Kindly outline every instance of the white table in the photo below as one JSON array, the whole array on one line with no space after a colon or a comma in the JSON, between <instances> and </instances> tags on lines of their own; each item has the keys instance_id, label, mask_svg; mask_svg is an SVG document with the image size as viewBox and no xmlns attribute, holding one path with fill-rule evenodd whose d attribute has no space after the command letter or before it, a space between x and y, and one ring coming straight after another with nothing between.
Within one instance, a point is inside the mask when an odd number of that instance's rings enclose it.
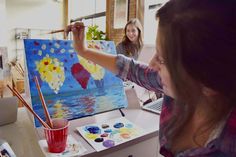
<instances>
[{"instance_id":1,"label":"white table","mask_svg":"<svg viewBox=\"0 0 236 157\"><path fill-rule=\"evenodd\" d=\"M17 157L43 157L42 151L41 150L38 144L37 136L31 120L28 115L28 114L25 109L26 108L20 108L18 109L17 122L6 125L0 127L0 138L6 140L9 144L15 153Z\"/></svg>"},{"instance_id":2,"label":"white table","mask_svg":"<svg viewBox=\"0 0 236 157\"><path fill-rule=\"evenodd\" d=\"M159 115L149 112L141 110L137 97L135 90L131 88L126 89L126 93L129 105L127 109L122 109L126 116L125 117L132 122L137 125L146 130L148 132L143 136L138 138L106 150L100 152L96 152L77 132L76 127L82 126L88 124L95 123L104 122L110 119L115 118L121 117L121 113L117 110L95 115L96 116L87 117L71 121L69 131L72 136L76 139L80 141L87 150L83 155L83 157L97 156L102 157L142 157L144 156L149 157L158 156L158 141L159 119ZM38 144L38 140L44 139L43 132L42 128L34 129L32 120L24 108L19 108L18 111L17 121L14 123L0 127L0 138L6 140L10 145L17 156L18 157L42 157L44 156Z\"/></svg>"},{"instance_id":3,"label":"white table","mask_svg":"<svg viewBox=\"0 0 236 157\"><path fill-rule=\"evenodd\" d=\"M69 131L73 136L75 138L79 140L87 150L83 156L89 157L90 156L109 157L122 156L130 156L130 152L133 157L135 152L141 156L140 152L141 153L148 152L152 154L157 154L158 148L158 142L157 138L159 126L159 115L155 114L139 109L124 109L123 111L125 114L127 119L131 121L137 125L143 128L147 131L147 134L141 137L128 142L106 150L100 152L96 152L77 132L76 127L92 123L103 122L109 119L113 118L117 118L121 116L120 112L117 110L104 113L93 116L70 121L70 126ZM38 144L38 140L44 138L42 128L34 129L32 121L29 117L28 114L24 108L18 108L18 117L17 122L7 125L0 127L0 138L5 139L10 145L18 157L42 157L44 156ZM148 151L144 150L148 148Z\"/></svg>"}]
</instances>

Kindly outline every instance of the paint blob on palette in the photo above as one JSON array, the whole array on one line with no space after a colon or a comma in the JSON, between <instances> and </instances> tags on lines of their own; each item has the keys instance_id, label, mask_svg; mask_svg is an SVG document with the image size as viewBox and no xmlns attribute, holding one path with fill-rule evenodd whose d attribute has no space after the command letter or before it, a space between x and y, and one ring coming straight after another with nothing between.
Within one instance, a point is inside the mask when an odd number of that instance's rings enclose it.
<instances>
[{"instance_id":1,"label":"paint blob on palette","mask_svg":"<svg viewBox=\"0 0 236 157\"><path fill-rule=\"evenodd\" d=\"M141 128L136 125L125 118L121 117L122 118L113 119L108 121L104 123L100 123L90 124L85 126L79 127L77 127L77 129L80 133L89 143L96 151L100 151L113 147L131 140L137 138L146 134L146 132Z\"/></svg>"}]
</instances>

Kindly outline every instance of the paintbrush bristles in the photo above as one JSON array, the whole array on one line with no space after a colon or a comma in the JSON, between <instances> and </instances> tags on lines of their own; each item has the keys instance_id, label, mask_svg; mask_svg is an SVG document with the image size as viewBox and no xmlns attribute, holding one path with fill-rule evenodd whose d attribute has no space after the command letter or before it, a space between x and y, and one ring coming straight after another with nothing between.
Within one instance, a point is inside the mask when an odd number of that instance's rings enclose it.
<instances>
[{"instance_id":1,"label":"paintbrush bristles","mask_svg":"<svg viewBox=\"0 0 236 157\"><path fill-rule=\"evenodd\" d=\"M24 70L21 65L22 64L18 63L16 59L12 61L8 64L13 67L14 67L17 72L23 77L24 77Z\"/></svg>"}]
</instances>

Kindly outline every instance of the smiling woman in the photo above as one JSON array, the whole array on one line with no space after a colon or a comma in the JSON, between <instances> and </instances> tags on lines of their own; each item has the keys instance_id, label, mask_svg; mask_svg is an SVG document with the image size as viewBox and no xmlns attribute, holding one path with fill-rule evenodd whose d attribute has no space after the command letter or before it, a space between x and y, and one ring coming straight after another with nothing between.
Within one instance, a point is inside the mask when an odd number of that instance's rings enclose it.
<instances>
[{"instance_id":1,"label":"smiling woman","mask_svg":"<svg viewBox=\"0 0 236 157\"><path fill-rule=\"evenodd\" d=\"M143 47L143 37L142 26L139 20L137 19L131 19L125 26L124 31L125 35L124 35L122 40L116 47L117 54L124 54L124 55L135 59L136 60L137 60L141 51Z\"/></svg>"}]
</instances>

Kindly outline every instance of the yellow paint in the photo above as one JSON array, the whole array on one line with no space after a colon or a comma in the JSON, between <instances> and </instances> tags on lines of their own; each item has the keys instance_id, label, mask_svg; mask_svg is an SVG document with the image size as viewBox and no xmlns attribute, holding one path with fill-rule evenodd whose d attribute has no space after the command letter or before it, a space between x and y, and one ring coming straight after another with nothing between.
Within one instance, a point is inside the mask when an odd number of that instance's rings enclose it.
<instances>
[{"instance_id":1,"label":"yellow paint","mask_svg":"<svg viewBox=\"0 0 236 157\"><path fill-rule=\"evenodd\" d=\"M65 79L64 71L63 62L61 62L56 58L52 58L47 54L43 59L37 62L36 63L36 68L38 71L42 80L48 83L51 89L53 89L55 93L59 93L58 92L60 88L63 84Z\"/></svg>"},{"instance_id":2,"label":"yellow paint","mask_svg":"<svg viewBox=\"0 0 236 157\"><path fill-rule=\"evenodd\" d=\"M94 140L99 137L98 134L94 134L88 133L84 136L89 139Z\"/></svg>"},{"instance_id":3,"label":"yellow paint","mask_svg":"<svg viewBox=\"0 0 236 157\"><path fill-rule=\"evenodd\" d=\"M78 56L80 64L89 72L94 79L95 80L100 80L104 77L105 73L104 67L103 69L101 66L100 66L92 62L87 60L80 56Z\"/></svg>"}]
</instances>

